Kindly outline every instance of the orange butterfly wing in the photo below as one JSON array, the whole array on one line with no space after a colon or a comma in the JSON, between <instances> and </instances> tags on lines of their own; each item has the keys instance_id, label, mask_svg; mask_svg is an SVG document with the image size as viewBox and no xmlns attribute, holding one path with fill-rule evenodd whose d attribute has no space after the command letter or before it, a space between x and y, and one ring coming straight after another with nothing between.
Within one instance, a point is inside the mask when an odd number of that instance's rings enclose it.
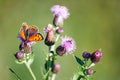
<instances>
[{"instance_id":1,"label":"orange butterfly wing","mask_svg":"<svg viewBox=\"0 0 120 80\"><path fill-rule=\"evenodd\" d=\"M21 39L25 41L26 40L27 40L25 32L26 32L26 30L30 27L26 24L28 23L23 23L19 33L20 38L23 38Z\"/></svg>"},{"instance_id":2,"label":"orange butterfly wing","mask_svg":"<svg viewBox=\"0 0 120 80\"><path fill-rule=\"evenodd\" d=\"M29 37L28 41L31 41L29 42L34 41L39 41L43 40L43 36L39 33L38 33L36 34L35 34Z\"/></svg>"},{"instance_id":3,"label":"orange butterfly wing","mask_svg":"<svg viewBox=\"0 0 120 80\"><path fill-rule=\"evenodd\" d=\"M27 40L26 39L25 33L23 29L21 29L19 35L23 40Z\"/></svg>"},{"instance_id":4,"label":"orange butterfly wing","mask_svg":"<svg viewBox=\"0 0 120 80\"><path fill-rule=\"evenodd\" d=\"M38 32L38 27L37 27L33 25L31 26L29 26L29 30L33 30L37 32Z\"/></svg>"},{"instance_id":5,"label":"orange butterfly wing","mask_svg":"<svg viewBox=\"0 0 120 80\"><path fill-rule=\"evenodd\" d=\"M35 26L29 26L28 30L27 28L28 37L33 36L33 35L38 33L38 28Z\"/></svg>"}]
</instances>

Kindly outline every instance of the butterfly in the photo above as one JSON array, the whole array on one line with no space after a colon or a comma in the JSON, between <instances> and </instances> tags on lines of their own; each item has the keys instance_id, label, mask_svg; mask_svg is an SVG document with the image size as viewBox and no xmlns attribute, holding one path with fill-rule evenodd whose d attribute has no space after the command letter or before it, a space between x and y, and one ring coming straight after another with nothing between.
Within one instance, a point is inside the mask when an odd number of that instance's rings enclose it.
<instances>
[{"instance_id":1,"label":"butterfly","mask_svg":"<svg viewBox=\"0 0 120 80\"><path fill-rule=\"evenodd\" d=\"M34 41L35 42L43 40L43 37L41 33L40 35L38 28L35 26L31 26L30 24L30 27L27 23L23 23L18 35L18 36L21 40L21 41L25 43L32 42Z\"/></svg>"}]
</instances>

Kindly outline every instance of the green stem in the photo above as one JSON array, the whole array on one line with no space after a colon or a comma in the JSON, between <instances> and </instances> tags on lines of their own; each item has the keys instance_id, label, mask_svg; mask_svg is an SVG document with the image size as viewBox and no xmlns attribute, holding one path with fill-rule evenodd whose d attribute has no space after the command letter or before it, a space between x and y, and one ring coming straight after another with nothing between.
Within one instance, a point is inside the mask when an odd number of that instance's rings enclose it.
<instances>
[{"instance_id":1,"label":"green stem","mask_svg":"<svg viewBox=\"0 0 120 80\"><path fill-rule=\"evenodd\" d=\"M45 76L45 80L50 80L49 74L51 70L50 67L49 69Z\"/></svg>"},{"instance_id":2,"label":"green stem","mask_svg":"<svg viewBox=\"0 0 120 80\"><path fill-rule=\"evenodd\" d=\"M95 66L95 63L92 63L87 67L90 68L92 67Z\"/></svg>"},{"instance_id":3,"label":"green stem","mask_svg":"<svg viewBox=\"0 0 120 80\"><path fill-rule=\"evenodd\" d=\"M57 42L60 36L61 35L57 35L56 38L55 42L56 41Z\"/></svg>"},{"instance_id":4,"label":"green stem","mask_svg":"<svg viewBox=\"0 0 120 80\"><path fill-rule=\"evenodd\" d=\"M77 79L77 80L81 80L82 78L81 74Z\"/></svg>"},{"instance_id":5,"label":"green stem","mask_svg":"<svg viewBox=\"0 0 120 80\"><path fill-rule=\"evenodd\" d=\"M25 64L25 65L29 71L33 78L33 80L36 80L36 78L30 66L26 61Z\"/></svg>"},{"instance_id":6,"label":"green stem","mask_svg":"<svg viewBox=\"0 0 120 80\"><path fill-rule=\"evenodd\" d=\"M55 49L55 44L53 45L51 46L49 46L49 54L47 58L48 58L47 61L48 59L47 68L47 73L46 80L55 80L56 74L52 74L52 78L50 75L51 71L51 68L55 61L55 52L54 54ZM59 37L61 36L59 35L57 35L56 38L55 43L58 41Z\"/></svg>"},{"instance_id":7,"label":"green stem","mask_svg":"<svg viewBox=\"0 0 120 80\"><path fill-rule=\"evenodd\" d=\"M56 74L54 74L53 73L52 78L51 80L55 80Z\"/></svg>"}]
</instances>

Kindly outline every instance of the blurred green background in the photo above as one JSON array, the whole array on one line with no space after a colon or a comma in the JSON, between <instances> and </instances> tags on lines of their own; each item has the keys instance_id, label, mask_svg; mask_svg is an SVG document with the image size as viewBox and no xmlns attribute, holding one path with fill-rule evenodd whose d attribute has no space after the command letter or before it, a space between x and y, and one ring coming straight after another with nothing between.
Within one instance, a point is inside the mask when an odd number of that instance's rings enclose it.
<instances>
[{"instance_id":1,"label":"blurred green background","mask_svg":"<svg viewBox=\"0 0 120 80\"><path fill-rule=\"evenodd\" d=\"M52 12L51 14L50 9L52 6L57 4L64 5L69 8L70 13L70 17L66 20L65 19L64 28L64 35L68 35L74 38L76 42L77 48L77 49L74 54L80 57L81 57L81 53L84 51L88 51L92 52L96 50L101 48L103 53L103 56L101 62L96 65L94 70L98 71L93 75L91 80L120 80L120 68L119 70L120 64L120 12L120 1L118 0L0 0L0 80L17 80L14 74L11 73L8 68L12 68L22 79L23 80L32 80L32 78L29 73L25 66L26 65L20 65L15 63L15 61L14 54L19 50L18 47L20 42L17 36L18 33L22 23L26 22L31 25L35 25L39 27L41 33L44 34L43 31L44 26L48 24L48 23L52 23L53 17ZM78 65L75 61L72 55L62 57L58 57L58 61L62 66L61 72L57 76L56 80L69 80L72 76ZM32 67L33 71L35 74L38 80L40 80L42 67L44 66L45 54L47 47L45 46L43 41L42 41L33 46L33 50L35 54L35 60L31 67Z\"/></svg>"}]
</instances>

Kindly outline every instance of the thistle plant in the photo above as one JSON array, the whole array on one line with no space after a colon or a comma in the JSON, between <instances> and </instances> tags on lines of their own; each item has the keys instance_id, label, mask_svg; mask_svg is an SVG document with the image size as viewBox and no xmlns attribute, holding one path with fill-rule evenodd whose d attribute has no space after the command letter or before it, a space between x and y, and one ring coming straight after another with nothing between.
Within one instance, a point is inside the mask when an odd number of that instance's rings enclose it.
<instances>
[{"instance_id":1,"label":"thistle plant","mask_svg":"<svg viewBox=\"0 0 120 80\"><path fill-rule=\"evenodd\" d=\"M83 59L82 59L78 57L73 54L75 52L76 48L76 44L75 40L71 37L65 35L65 36L63 35L64 29L64 22L70 15L69 10L64 6L59 5L55 5L50 9L53 14L53 22L51 25L50 23L46 25L43 29L43 30L45 34L43 38L43 36L39 31L38 27L34 25L28 25L27 23L23 23L21 28L20 29L18 36L18 37L20 40L19 51L15 53L16 61L17 63L21 64L25 64L33 79L34 80L56 80L57 73L59 73L61 69L61 65L55 60L57 60L57 56L63 56L72 55L76 62L79 64L78 69L71 78L71 80L88 80L90 75L94 74L96 72L91 68L96 65L95 64L99 62L102 56L102 54L101 50L97 50L91 54L88 52L87 51L83 52L82 57L83 55ZM32 46L33 46L39 41L44 41L44 44L47 46L48 50L47 52L46 50L46 55L44 67L45 71L41 72L43 73L43 78L39 79L37 79L32 70L30 66L31 66L33 61L34 61L34 55L35 57L33 50L32 51ZM18 80L22 80L21 79L10 67L10 71L16 75L18 79ZM40 66L39 64L38 66Z\"/></svg>"},{"instance_id":2,"label":"thistle plant","mask_svg":"<svg viewBox=\"0 0 120 80\"><path fill-rule=\"evenodd\" d=\"M102 54L101 50L96 50L96 51L92 53L92 54L87 51L83 52L82 57L84 58L82 59L76 56L74 56L76 60L79 65L77 71L78 72L75 72L73 77L72 80L89 80L90 76L96 72L97 71L93 71L95 70L91 67L95 66L95 64L99 62L102 56Z\"/></svg>"}]
</instances>

